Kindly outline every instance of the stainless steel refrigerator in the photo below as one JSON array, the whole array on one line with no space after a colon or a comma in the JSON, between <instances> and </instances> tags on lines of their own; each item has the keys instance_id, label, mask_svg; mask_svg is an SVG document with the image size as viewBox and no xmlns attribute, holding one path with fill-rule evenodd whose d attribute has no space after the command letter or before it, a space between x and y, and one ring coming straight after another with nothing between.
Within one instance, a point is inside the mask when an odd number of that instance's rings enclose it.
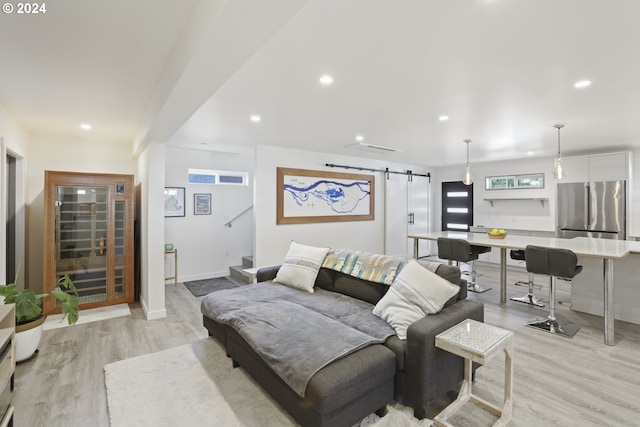
<instances>
[{"instance_id":1,"label":"stainless steel refrigerator","mask_svg":"<svg viewBox=\"0 0 640 427\"><path fill-rule=\"evenodd\" d=\"M569 238L581 236L613 239L626 240L626 181L601 181L599 182L567 183L558 183L557 188L557 210L556 233L557 237Z\"/></svg>"}]
</instances>

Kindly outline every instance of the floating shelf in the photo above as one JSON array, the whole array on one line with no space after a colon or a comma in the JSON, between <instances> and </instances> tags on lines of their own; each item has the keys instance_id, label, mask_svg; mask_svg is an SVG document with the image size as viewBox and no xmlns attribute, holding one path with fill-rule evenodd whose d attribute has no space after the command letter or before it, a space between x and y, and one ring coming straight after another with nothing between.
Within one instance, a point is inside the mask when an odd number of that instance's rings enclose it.
<instances>
[{"instance_id":1,"label":"floating shelf","mask_svg":"<svg viewBox=\"0 0 640 427\"><path fill-rule=\"evenodd\" d=\"M544 203L550 199L547 198L486 198L483 200L489 202L492 207L494 206L494 202L499 201L537 201L541 203L541 206L544 206Z\"/></svg>"}]
</instances>

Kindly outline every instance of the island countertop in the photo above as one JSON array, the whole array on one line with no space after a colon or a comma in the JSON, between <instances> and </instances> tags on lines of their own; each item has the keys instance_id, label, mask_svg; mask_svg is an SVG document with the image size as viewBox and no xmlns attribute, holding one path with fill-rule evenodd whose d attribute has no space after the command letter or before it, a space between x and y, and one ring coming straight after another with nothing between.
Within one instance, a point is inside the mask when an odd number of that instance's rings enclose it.
<instances>
[{"instance_id":1,"label":"island countertop","mask_svg":"<svg viewBox=\"0 0 640 427\"><path fill-rule=\"evenodd\" d=\"M440 237L456 238L465 240L474 245L500 248L500 303L506 303L506 283L507 249L525 249L527 245L532 245L570 250L580 257L600 261L602 270L600 274L588 274L591 276L600 278L600 291L603 296L602 305L602 314L604 322L604 340L606 345L614 345L615 341L614 272L614 261L619 261L631 254L640 254L640 242L635 241L580 237L568 239L562 238L538 236L511 235L507 234L504 239L492 239L485 233L462 232L452 231L443 231L428 233L407 235L414 240L414 257L418 257L419 240L436 240Z\"/></svg>"}]
</instances>

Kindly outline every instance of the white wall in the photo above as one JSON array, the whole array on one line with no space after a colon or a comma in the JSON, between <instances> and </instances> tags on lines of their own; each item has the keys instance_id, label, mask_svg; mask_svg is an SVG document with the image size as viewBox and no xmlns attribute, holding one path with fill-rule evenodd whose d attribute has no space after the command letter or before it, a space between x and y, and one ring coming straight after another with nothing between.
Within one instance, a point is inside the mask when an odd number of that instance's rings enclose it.
<instances>
[{"instance_id":1,"label":"white wall","mask_svg":"<svg viewBox=\"0 0 640 427\"><path fill-rule=\"evenodd\" d=\"M15 220L16 228L16 250L15 259L21 266L18 277L9 279L15 281L19 288L23 288L25 283L26 271L25 265L26 261L26 228L25 224L26 216L25 196L26 192L26 155L28 139L28 135L21 126L1 104L0 106L0 224L7 224L7 187L5 165L6 154L10 154L17 159L16 170L16 216ZM6 270L4 251L6 247L6 227L2 226L0 230L0 245L2 256L0 260L0 283L5 284Z\"/></svg>"},{"instance_id":2,"label":"white wall","mask_svg":"<svg viewBox=\"0 0 640 427\"><path fill-rule=\"evenodd\" d=\"M165 148L164 144L150 143L142 150L137 159L136 191L140 198L139 208L135 215L138 220L140 245L140 301L147 320L166 317L165 298L165 287L163 270L164 240L164 217L163 213L164 201L164 194Z\"/></svg>"},{"instance_id":3,"label":"white wall","mask_svg":"<svg viewBox=\"0 0 640 427\"><path fill-rule=\"evenodd\" d=\"M553 177L553 158L526 158L518 160L482 163L471 163L471 168L474 179L474 226L480 226L492 228L555 232L556 181ZM442 182L453 181L461 181L466 165L450 166L433 170L432 225L431 230L441 230L442 206ZM535 173L545 173L545 188L539 189L485 190L485 177L518 174L532 174ZM499 263L499 251L492 251L487 254L481 255L480 260L490 262ZM539 198L546 199L543 204L536 200L522 200L494 201L493 206L486 200L492 198ZM435 242L430 242L430 250L431 254L437 254L437 247Z\"/></svg>"},{"instance_id":4,"label":"white wall","mask_svg":"<svg viewBox=\"0 0 640 427\"><path fill-rule=\"evenodd\" d=\"M67 171L93 173L111 173L134 174L136 170L129 143L120 143L65 136L53 136L42 134L32 134L29 141L27 171L27 222L28 232L27 255L28 286L38 293L42 290L43 245L44 239L44 170Z\"/></svg>"},{"instance_id":5,"label":"white wall","mask_svg":"<svg viewBox=\"0 0 640 427\"><path fill-rule=\"evenodd\" d=\"M241 257L253 254L253 211L251 210L234 221L231 228L223 225L253 205L253 172L255 160L254 150L238 154L166 147L165 187L185 187L185 217L165 217L164 242L173 243L178 250L178 282L230 275L228 266L241 264ZM188 168L244 172L249 172L250 186L192 184L188 182ZM212 215L194 215L194 193L211 193L212 207ZM173 259L168 257L166 267L168 276L169 271L173 271Z\"/></svg>"},{"instance_id":6,"label":"white wall","mask_svg":"<svg viewBox=\"0 0 640 427\"><path fill-rule=\"evenodd\" d=\"M367 159L307 151L286 149L269 146L258 146L256 154L255 191L255 244L254 260L257 267L281 263L288 249L291 240L314 246L325 246L335 248L346 248L384 254L384 174L376 172L357 171L325 167L326 163L363 167L377 169L405 170L409 169L416 173L426 173L427 169L421 166L400 164L387 161ZM352 173L370 174L375 176L375 212L373 221L362 221L327 223L276 225L276 167L282 167Z\"/></svg>"},{"instance_id":7,"label":"white wall","mask_svg":"<svg viewBox=\"0 0 640 427\"><path fill-rule=\"evenodd\" d=\"M520 160L471 164L473 174L475 178L474 191L474 225L495 228L507 228L555 232L556 182L552 175L553 167L553 158L525 158ZM634 240L640 238L640 172L640 150L632 151L630 176L627 184L628 188L628 239ZM488 191L484 189L484 177L488 176L531 173L541 173L545 173L545 188L538 190L500 190ZM433 190L432 205L433 230L441 230L441 183L447 181L460 181L464 170L464 165L435 169L433 173ZM519 201L495 202L493 207L483 199L492 197L533 198L548 198L543 207L538 201ZM437 253L435 246L431 246L433 253ZM485 255L485 260L491 257ZM492 260L498 256L492 256Z\"/></svg>"},{"instance_id":8,"label":"white wall","mask_svg":"<svg viewBox=\"0 0 640 427\"><path fill-rule=\"evenodd\" d=\"M473 174L475 178L474 191L474 225L494 228L506 228L542 231L555 231L556 182L553 176L553 158L525 158L520 160L471 164ZM627 185L628 189L628 216L627 220L628 239L640 239L640 150L633 150L631 154L631 163ZM540 190L498 190L488 191L484 189L484 177L488 176L531 173L540 173L545 172L545 188ZM435 169L433 173L433 205L432 209L434 222L432 230L441 230L441 182L446 181L460 181L464 170L464 165ZM542 207L538 201L521 201L495 202L493 207L483 199L492 197L519 198L529 197L550 199Z\"/></svg>"},{"instance_id":9,"label":"white wall","mask_svg":"<svg viewBox=\"0 0 640 427\"><path fill-rule=\"evenodd\" d=\"M556 182L552 175L553 169L553 158L533 158L529 159L471 164L471 168L474 179L474 225L493 228L534 230L539 231L555 231L555 196ZM489 176L494 176L532 173L545 173L545 189L485 190L484 177ZM433 205L432 209L434 222L432 230L441 230L441 196L442 182L453 181L461 181L465 169L464 165L435 169L433 173ZM494 202L493 208L489 202L484 200L490 198L547 198L543 206L539 201L531 200Z\"/></svg>"}]
</instances>

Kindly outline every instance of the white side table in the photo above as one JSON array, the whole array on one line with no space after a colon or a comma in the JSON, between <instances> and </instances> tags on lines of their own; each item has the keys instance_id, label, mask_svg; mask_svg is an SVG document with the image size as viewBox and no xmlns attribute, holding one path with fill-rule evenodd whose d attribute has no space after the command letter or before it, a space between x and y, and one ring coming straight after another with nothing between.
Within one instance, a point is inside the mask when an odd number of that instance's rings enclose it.
<instances>
[{"instance_id":1,"label":"white side table","mask_svg":"<svg viewBox=\"0 0 640 427\"><path fill-rule=\"evenodd\" d=\"M513 341L513 332L470 319L466 320L436 336L435 343L437 347L464 358L464 381L457 399L433 419L436 427L453 427L447 420L452 415L469 401L499 417L494 426L506 426L511 419L512 415L512 387L513 367L512 363ZM505 356L504 404L501 408L477 396L472 393L472 361L482 365L503 351Z\"/></svg>"},{"instance_id":2,"label":"white side table","mask_svg":"<svg viewBox=\"0 0 640 427\"><path fill-rule=\"evenodd\" d=\"M168 280L174 280L174 286L177 286L178 280L177 282L178 276L178 253L177 248L175 248L171 250L165 250L163 254L168 255L174 254L173 276L165 277L165 282Z\"/></svg>"}]
</instances>

